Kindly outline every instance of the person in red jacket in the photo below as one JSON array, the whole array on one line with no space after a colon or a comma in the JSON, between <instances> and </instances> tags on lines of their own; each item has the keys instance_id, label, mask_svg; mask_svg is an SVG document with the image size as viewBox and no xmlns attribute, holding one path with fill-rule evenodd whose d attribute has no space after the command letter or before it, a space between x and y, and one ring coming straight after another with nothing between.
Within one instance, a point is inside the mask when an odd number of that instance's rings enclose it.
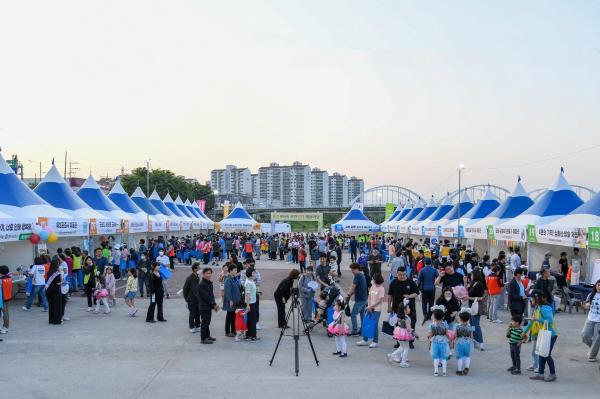
<instances>
[{"instance_id":1,"label":"person in red jacket","mask_svg":"<svg viewBox=\"0 0 600 399\"><path fill-rule=\"evenodd\" d=\"M502 280L500 276L500 269L498 266L494 266L491 273L486 277L486 285L488 289L488 293L490 297L490 303L489 318L492 322L497 323L502 323L497 314L498 310L502 305L502 295L503 284Z\"/></svg>"}]
</instances>

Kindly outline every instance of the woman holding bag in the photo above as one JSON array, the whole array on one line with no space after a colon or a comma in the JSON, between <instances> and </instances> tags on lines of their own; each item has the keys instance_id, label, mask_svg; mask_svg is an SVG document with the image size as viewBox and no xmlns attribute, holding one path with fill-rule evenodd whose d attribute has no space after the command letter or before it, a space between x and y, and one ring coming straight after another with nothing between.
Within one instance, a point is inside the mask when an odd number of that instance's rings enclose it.
<instances>
[{"instance_id":1,"label":"woman holding bag","mask_svg":"<svg viewBox=\"0 0 600 399\"><path fill-rule=\"evenodd\" d=\"M585 344L590 347L590 351L588 353L588 361L593 362L597 360L596 358L600 348L600 279L595 284L590 294L587 298L585 306L589 311L582 333L582 339Z\"/></svg>"},{"instance_id":2,"label":"woman holding bag","mask_svg":"<svg viewBox=\"0 0 600 399\"><path fill-rule=\"evenodd\" d=\"M535 338L534 349L539 358L539 366L535 375L529 378L533 380L542 380L548 382L556 381L555 365L552 356L552 351L558 336L553 318L554 312L546 297L545 293L538 291L533 294L532 303L535 306L531 320L524 329L524 334L531 330L532 342ZM546 364L548 364L549 370L549 374L546 378L544 375ZM545 351L544 345L548 347L547 356L542 356L541 351Z\"/></svg>"},{"instance_id":3,"label":"woman holding bag","mask_svg":"<svg viewBox=\"0 0 600 399\"><path fill-rule=\"evenodd\" d=\"M482 330L480 324L481 311L482 311L484 307L481 303L485 294L485 288L481 271L476 269L472 271L468 290L469 304L471 311L470 323L474 330L473 333L474 345L476 349L484 350L484 346Z\"/></svg>"}]
</instances>

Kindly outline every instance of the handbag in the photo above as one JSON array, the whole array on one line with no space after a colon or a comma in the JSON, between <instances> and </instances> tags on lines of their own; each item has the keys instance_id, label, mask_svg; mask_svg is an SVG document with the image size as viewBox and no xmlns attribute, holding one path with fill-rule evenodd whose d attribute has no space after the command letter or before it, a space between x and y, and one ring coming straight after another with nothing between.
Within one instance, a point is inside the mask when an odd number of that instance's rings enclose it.
<instances>
[{"instance_id":1,"label":"handbag","mask_svg":"<svg viewBox=\"0 0 600 399\"><path fill-rule=\"evenodd\" d=\"M382 335L389 336L390 338L393 337L394 331L394 326L392 325L387 321L383 321L382 328L381 333L382 331Z\"/></svg>"},{"instance_id":2,"label":"handbag","mask_svg":"<svg viewBox=\"0 0 600 399\"><path fill-rule=\"evenodd\" d=\"M375 334L377 327L376 319L373 316L372 312L367 312L363 320L362 326L361 329L363 338L372 339L375 337Z\"/></svg>"},{"instance_id":3,"label":"handbag","mask_svg":"<svg viewBox=\"0 0 600 399\"><path fill-rule=\"evenodd\" d=\"M471 314L474 315L479 315L479 302L477 297L473 302L471 306Z\"/></svg>"},{"instance_id":4,"label":"handbag","mask_svg":"<svg viewBox=\"0 0 600 399\"><path fill-rule=\"evenodd\" d=\"M165 267L161 265L159 269L159 273L162 278L162 279L166 280L170 278L172 274L172 271L168 268Z\"/></svg>"},{"instance_id":5,"label":"handbag","mask_svg":"<svg viewBox=\"0 0 600 399\"><path fill-rule=\"evenodd\" d=\"M548 330L548 322L544 322L542 329L540 329L537 336L535 350L535 354L541 357L548 357L550 350L552 335L551 331Z\"/></svg>"}]
</instances>

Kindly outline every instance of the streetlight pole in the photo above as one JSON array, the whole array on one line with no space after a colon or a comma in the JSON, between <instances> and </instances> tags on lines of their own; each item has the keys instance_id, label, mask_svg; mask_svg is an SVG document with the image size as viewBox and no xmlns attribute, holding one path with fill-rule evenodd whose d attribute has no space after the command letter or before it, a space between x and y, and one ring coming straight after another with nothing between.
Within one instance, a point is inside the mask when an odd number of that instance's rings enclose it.
<instances>
[{"instance_id":1,"label":"streetlight pole","mask_svg":"<svg viewBox=\"0 0 600 399\"><path fill-rule=\"evenodd\" d=\"M458 228L457 233L459 246L461 242L461 236L460 232L461 224L461 182L462 170L463 170L465 166L461 163L458 167L458 224L457 222Z\"/></svg>"},{"instance_id":2,"label":"streetlight pole","mask_svg":"<svg viewBox=\"0 0 600 399\"><path fill-rule=\"evenodd\" d=\"M150 178L149 175L150 163L151 159L147 159L149 160L146 160L146 164L147 174L146 178L147 182L147 196L149 199L150 195L150 186L149 182Z\"/></svg>"}]
</instances>

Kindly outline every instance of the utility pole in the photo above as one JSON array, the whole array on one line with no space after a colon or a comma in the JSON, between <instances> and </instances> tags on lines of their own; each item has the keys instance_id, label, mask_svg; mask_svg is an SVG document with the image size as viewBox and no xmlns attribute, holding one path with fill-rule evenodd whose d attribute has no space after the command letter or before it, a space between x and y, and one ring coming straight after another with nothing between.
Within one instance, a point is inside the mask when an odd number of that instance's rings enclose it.
<instances>
[{"instance_id":1,"label":"utility pole","mask_svg":"<svg viewBox=\"0 0 600 399\"><path fill-rule=\"evenodd\" d=\"M73 176L73 171L78 171L80 168L76 166L75 167L72 165L77 165L80 163L76 161L74 163L70 158L69 161L69 184Z\"/></svg>"},{"instance_id":2,"label":"utility pole","mask_svg":"<svg viewBox=\"0 0 600 399\"><path fill-rule=\"evenodd\" d=\"M150 195L150 182L149 184L150 179L149 175L150 171L150 163L151 159L149 159L146 161L147 177L146 175L147 181L147 196L149 199Z\"/></svg>"},{"instance_id":3,"label":"utility pole","mask_svg":"<svg viewBox=\"0 0 600 399\"><path fill-rule=\"evenodd\" d=\"M67 152L65 152L64 165L64 173L63 175L66 179L67 173Z\"/></svg>"}]
</instances>

